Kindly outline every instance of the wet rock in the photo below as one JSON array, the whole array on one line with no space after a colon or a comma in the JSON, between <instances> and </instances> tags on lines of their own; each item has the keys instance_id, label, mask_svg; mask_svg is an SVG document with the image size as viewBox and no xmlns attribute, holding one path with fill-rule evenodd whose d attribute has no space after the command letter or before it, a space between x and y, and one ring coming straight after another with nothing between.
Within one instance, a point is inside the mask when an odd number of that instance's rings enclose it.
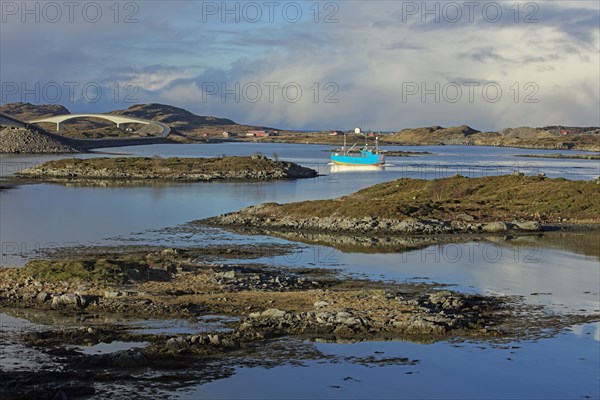
<instances>
[{"instance_id":1,"label":"wet rock","mask_svg":"<svg viewBox=\"0 0 600 400\"><path fill-rule=\"evenodd\" d=\"M187 342L184 338L180 337L174 337L176 338L172 338L168 339L165 345L168 349L175 350L180 350L189 347L188 343Z\"/></svg>"},{"instance_id":2,"label":"wet rock","mask_svg":"<svg viewBox=\"0 0 600 400\"><path fill-rule=\"evenodd\" d=\"M445 320L436 320L436 317L425 317L421 315L416 315L405 321L396 321L392 324L397 328L401 328L405 333L412 334L444 334L447 330Z\"/></svg>"},{"instance_id":3,"label":"wet rock","mask_svg":"<svg viewBox=\"0 0 600 400\"><path fill-rule=\"evenodd\" d=\"M483 231L491 233L495 233L508 231L508 225L503 222L500 221L496 222L492 222L487 224L483 226Z\"/></svg>"},{"instance_id":4,"label":"wet rock","mask_svg":"<svg viewBox=\"0 0 600 400\"><path fill-rule=\"evenodd\" d=\"M222 344L223 338L221 335L213 334L212 335L208 335L209 344L217 346Z\"/></svg>"},{"instance_id":5,"label":"wet rock","mask_svg":"<svg viewBox=\"0 0 600 400\"><path fill-rule=\"evenodd\" d=\"M135 351L130 351L126 352L120 352L116 353L113 357L113 366L119 368L131 368L143 366L147 363L147 359L142 353Z\"/></svg>"},{"instance_id":6,"label":"wet rock","mask_svg":"<svg viewBox=\"0 0 600 400\"><path fill-rule=\"evenodd\" d=\"M434 305L438 306L443 309L452 309L457 310L461 309L465 306L464 302L462 298L449 291L439 291L429 295L429 302Z\"/></svg>"},{"instance_id":7,"label":"wet rock","mask_svg":"<svg viewBox=\"0 0 600 400\"><path fill-rule=\"evenodd\" d=\"M48 301L51 299L51 295L49 293L45 292L40 292L36 297L36 299L38 302L43 303Z\"/></svg>"}]
</instances>

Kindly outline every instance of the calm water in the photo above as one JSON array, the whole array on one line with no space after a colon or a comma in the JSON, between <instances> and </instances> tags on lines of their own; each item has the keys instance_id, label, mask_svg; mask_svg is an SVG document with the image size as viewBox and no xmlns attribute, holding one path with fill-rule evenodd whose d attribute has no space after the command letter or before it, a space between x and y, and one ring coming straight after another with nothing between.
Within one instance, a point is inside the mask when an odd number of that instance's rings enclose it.
<instances>
[{"instance_id":1,"label":"calm water","mask_svg":"<svg viewBox=\"0 0 600 400\"><path fill-rule=\"evenodd\" d=\"M90 243L107 244L127 242L132 239L144 242L173 245L199 245L221 240L231 240L235 243L259 242L278 243L284 240L259 236L245 237L211 229L190 234L163 234L157 230L267 201L284 202L337 197L377 183L404 177L432 179L460 173L470 177L510 173L514 171L573 179L592 179L600 175L600 162L587 160L531 159L514 157L518 154L556 153L551 151L504 148L446 146L393 147L398 150L427 151L435 154L408 158L388 158L388 166L381 170L349 172L331 169L328 163L328 146L305 145L232 143L212 145L156 145L104 150L147 156L190 156L249 155L258 151L317 169L327 176L297 181L249 183L156 184L113 188L68 186L49 184L26 185L0 192L0 235L3 265L19 265L29 252L38 248L59 247ZM179 394L184 398L549 398L600 398L600 331L597 324L579 325L551 339L515 344L517 349L500 348L484 343L451 344L443 343L428 345L401 342L342 344L314 344L321 352L342 357L338 362L306 361L305 367L241 368L230 378L204 385ZM527 242L497 240L428 247L406 253L372 254L348 253L326 246L305 246L297 254L258 260L278 265L338 268L346 273L384 280L437 282L468 292L520 295L528 303L545 305L558 312L599 313L600 271L599 257L600 235L573 235ZM346 361L345 356L372 356L376 350L378 357L407 357L421 360L416 366L391 365L373 368ZM49 159L45 157L3 157L1 175L8 175L16 170Z\"/></svg>"}]
</instances>

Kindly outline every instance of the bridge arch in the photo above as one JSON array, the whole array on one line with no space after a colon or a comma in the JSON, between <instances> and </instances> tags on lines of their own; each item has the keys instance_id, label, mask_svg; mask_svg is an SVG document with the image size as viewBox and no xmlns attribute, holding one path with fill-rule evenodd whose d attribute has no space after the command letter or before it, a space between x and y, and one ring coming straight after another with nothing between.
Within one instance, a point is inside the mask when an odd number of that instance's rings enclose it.
<instances>
[{"instance_id":1,"label":"bridge arch","mask_svg":"<svg viewBox=\"0 0 600 400\"><path fill-rule=\"evenodd\" d=\"M135 123L149 125L155 125L161 129L161 133L156 137L166 137L170 132L170 128L166 125L160 122L149 120L125 116L108 114L63 114L65 115L60 115L27 121L32 124L44 122L56 123L57 131L62 130L62 123L71 119L80 118L98 118L107 120L115 123L119 128L121 124L131 123Z\"/></svg>"}]
</instances>

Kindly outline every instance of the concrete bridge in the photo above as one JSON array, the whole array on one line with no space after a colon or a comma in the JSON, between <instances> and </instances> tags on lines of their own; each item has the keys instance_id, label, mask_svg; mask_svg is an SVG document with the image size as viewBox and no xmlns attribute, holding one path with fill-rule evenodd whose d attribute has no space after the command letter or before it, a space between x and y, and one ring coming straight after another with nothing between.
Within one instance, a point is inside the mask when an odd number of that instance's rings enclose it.
<instances>
[{"instance_id":1,"label":"concrete bridge","mask_svg":"<svg viewBox=\"0 0 600 400\"><path fill-rule=\"evenodd\" d=\"M168 136L170 132L170 128L164 124L156 121L110 114L63 114L65 115L60 115L27 121L32 124L44 122L56 123L57 131L61 131L62 127L62 123L68 120L78 118L98 118L108 120L115 123L119 129L123 124L134 123L157 126L161 130L160 134L156 135L157 138L164 138Z\"/></svg>"}]
</instances>

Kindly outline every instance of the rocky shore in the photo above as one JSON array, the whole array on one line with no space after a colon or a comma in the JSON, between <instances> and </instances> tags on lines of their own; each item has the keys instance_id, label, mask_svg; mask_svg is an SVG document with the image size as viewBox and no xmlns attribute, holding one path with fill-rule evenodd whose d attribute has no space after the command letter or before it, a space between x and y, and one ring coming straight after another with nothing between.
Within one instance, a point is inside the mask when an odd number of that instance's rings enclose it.
<instances>
[{"instance_id":1,"label":"rocky shore","mask_svg":"<svg viewBox=\"0 0 600 400\"><path fill-rule=\"evenodd\" d=\"M519 155L515 155L515 157L536 158L544 158L565 159L572 159L595 160L600 160L600 154L565 154L557 153L555 154L537 154Z\"/></svg>"},{"instance_id":2,"label":"rocky shore","mask_svg":"<svg viewBox=\"0 0 600 400\"><path fill-rule=\"evenodd\" d=\"M284 335L308 335L355 340L390 335L435 340L451 337L492 337L511 336L517 333L511 330L515 301L508 298L464 294L447 290L440 286L418 283L387 283L337 276L336 271L313 268L285 269L256 264L250 265L205 263L192 257L185 249L166 249L148 253L127 254L108 259L95 257L63 260L32 260L23 268L0 268L0 306L5 308L56 311L67 315L74 313L91 323L103 314L116 314L130 317L194 318L204 315L225 315L233 317L229 333L218 338L202 337L160 337L152 342L163 351L200 348L204 345L238 346L240 342ZM73 338L67 340L64 333L40 333L29 337L35 344L56 343L57 339L73 343ZM96 342L107 333L87 331L75 335ZM112 333L114 340L125 334L117 330Z\"/></svg>"},{"instance_id":3,"label":"rocky shore","mask_svg":"<svg viewBox=\"0 0 600 400\"><path fill-rule=\"evenodd\" d=\"M79 149L67 143L68 142L53 135L47 134L39 130L29 129L24 127L8 126L0 126L0 153L29 154L56 153L80 153Z\"/></svg>"},{"instance_id":4,"label":"rocky shore","mask_svg":"<svg viewBox=\"0 0 600 400\"><path fill-rule=\"evenodd\" d=\"M46 162L33 168L22 171L17 176L21 178L28 178L37 180L63 182L82 182L99 180L110 181L114 180L141 181L153 180L172 181L193 181L230 180L263 180L308 178L317 176L317 171L289 162L272 160L258 154L248 157L187 158L135 157L103 158L94 158L86 159L72 158Z\"/></svg>"},{"instance_id":5,"label":"rocky shore","mask_svg":"<svg viewBox=\"0 0 600 400\"><path fill-rule=\"evenodd\" d=\"M597 195L599 181L570 181L563 179L550 179L543 177L524 177L521 173L505 176L478 178L454 177L429 181L410 179L402 179L377 185L338 199L286 204L269 203L206 219L197 222L215 226L288 231L327 232L342 232L348 234L393 235L417 234L432 235L463 233L477 233L530 232L559 228L561 224L596 226L600 223L600 201Z\"/></svg>"},{"instance_id":6,"label":"rocky shore","mask_svg":"<svg viewBox=\"0 0 600 400\"><path fill-rule=\"evenodd\" d=\"M72 397L95 394L107 381L116 386L144 382L140 391L152 396L157 385L176 387L223 378L233 373L230 367L232 359L268 366L310 358L323 359L327 356L297 344L315 341L408 340L427 343L443 340L483 340L504 341L532 339L557 332L570 324L598 320L594 315L554 315L539 307L525 305L515 298L466 294L449 290L438 284L381 282L341 276L335 270L314 268L280 268L266 265L206 262L195 250L167 248L133 253L112 252L53 260L32 260L24 268L0 268L0 311L32 319L34 313L43 325L50 319L62 321L17 333L11 337L12 344L38 349L46 359L46 368L31 374L0 371L0 397L5 398L55 398L60 393ZM149 319L208 321L205 328L184 333L144 331L130 321ZM102 353L84 352L83 348L102 343L136 343L138 348ZM412 365L417 361L399 357L390 363ZM279 348L280 357L273 356L273 343ZM284 350L279 340L285 338L290 343ZM368 364L386 360L353 360ZM224 246L221 252L229 254Z\"/></svg>"},{"instance_id":7,"label":"rocky shore","mask_svg":"<svg viewBox=\"0 0 600 400\"><path fill-rule=\"evenodd\" d=\"M200 221L202 223L213 226L232 227L255 229L259 228L286 231L329 232L343 232L347 234L396 235L442 235L462 233L499 233L538 232L549 226L544 226L537 221L499 221L484 223L476 222L465 215L464 220L448 221L433 220L420 218L394 219L374 217L360 218L330 217L313 217L307 218L283 217L275 219L267 217L252 215L257 212L261 213L261 206L252 206L237 213L226 214Z\"/></svg>"}]
</instances>

